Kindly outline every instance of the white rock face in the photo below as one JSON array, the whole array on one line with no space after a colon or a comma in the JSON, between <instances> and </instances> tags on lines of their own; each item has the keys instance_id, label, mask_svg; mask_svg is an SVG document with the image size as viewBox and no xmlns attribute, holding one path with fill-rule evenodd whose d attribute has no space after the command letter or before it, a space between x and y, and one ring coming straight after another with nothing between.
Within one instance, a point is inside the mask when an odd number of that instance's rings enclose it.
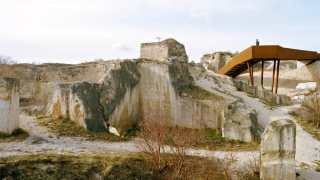
<instances>
[{"instance_id":1,"label":"white rock face","mask_svg":"<svg viewBox=\"0 0 320 180\"><path fill-rule=\"evenodd\" d=\"M222 136L227 138L230 139L241 140L247 142L251 142L257 139L256 135L257 133L257 116L255 111L253 110L247 110L245 104L238 102L234 102L227 107L227 108L222 111Z\"/></svg>"},{"instance_id":2,"label":"white rock face","mask_svg":"<svg viewBox=\"0 0 320 180\"><path fill-rule=\"evenodd\" d=\"M275 120L270 122L267 127L265 131L262 135L262 138L260 150L260 178L263 180L287 180L295 179L295 164L296 142L296 126L294 122L285 118L280 120Z\"/></svg>"},{"instance_id":3,"label":"white rock face","mask_svg":"<svg viewBox=\"0 0 320 180\"><path fill-rule=\"evenodd\" d=\"M184 57L186 56L186 52L184 47L185 46L179 43L169 43L165 41L161 41L163 42L146 43L142 43L141 46L140 53L140 57L143 58L165 62L169 62L171 57Z\"/></svg>"},{"instance_id":4,"label":"white rock face","mask_svg":"<svg viewBox=\"0 0 320 180\"><path fill-rule=\"evenodd\" d=\"M172 125L184 126L185 127L194 128L199 127L198 120L204 120L207 126L211 128L215 128L220 127L219 123L212 113L213 104L214 102L210 100L191 99L187 97L181 97L172 85L172 81L170 79L169 71L169 67L167 64L147 63L142 63L140 67L141 73L141 78L139 83L140 101L141 108L144 112L143 115L152 114L158 114L162 113L162 115L170 119Z\"/></svg>"},{"instance_id":5,"label":"white rock face","mask_svg":"<svg viewBox=\"0 0 320 180\"><path fill-rule=\"evenodd\" d=\"M60 84L56 86L52 96L48 101L46 105L44 110L45 114L50 115L54 117L59 117L68 118L72 121L90 131L97 132L106 130L106 127L104 123L103 109L99 102L98 96L98 92L99 86L97 83L87 82L82 82L78 81L72 83L64 84Z\"/></svg>"},{"instance_id":6,"label":"white rock face","mask_svg":"<svg viewBox=\"0 0 320 180\"><path fill-rule=\"evenodd\" d=\"M229 55L225 55L225 53L217 52L215 52L210 55L212 56L206 56L202 57L200 63L206 64L205 67L207 64L207 69L211 70L215 72L218 72L228 61L232 59L233 58Z\"/></svg>"},{"instance_id":7,"label":"white rock face","mask_svg":"<svg viewBox=\"0 0 320 180\"><path fill-rule=\"evenodd\" d=\"M10 134L16 129L19 127L19 79L13 78L9 78L5 77L7 78L0 78L0 132L4 133L8 133Z\"/></svg>"},{"instance_id":8,"label":"white rock face","mask_svg":"<svg viewBox=\"0 0 320 180\"><path fill-rule=\"evenodd\" d=\"M313 92L316 90L317 84L316 82L308 82L306 83L300 83L296 86L296 90L307 90Z\"/></svg>"}]
</instances>

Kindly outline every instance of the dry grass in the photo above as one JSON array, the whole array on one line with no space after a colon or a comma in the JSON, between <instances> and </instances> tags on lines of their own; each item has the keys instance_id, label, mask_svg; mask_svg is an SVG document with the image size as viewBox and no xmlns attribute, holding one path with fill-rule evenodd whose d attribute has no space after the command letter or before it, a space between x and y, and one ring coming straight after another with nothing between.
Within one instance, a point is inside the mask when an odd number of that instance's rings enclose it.
<instances>
[{"instance_id":1,"label":"dry grass","mask_svg":"<svg viewBox=\"0 0 320 180\"><path fill-rule=\"evenodd\" d=\"M160 42L165 42L171 44L182 44L180 43L176 40L172 38L167 38L169 39L166 39Z\"/></svg>"},{"instance_id":2,"label":"dry grass","mask_svg":"<svg viewBox=\"0 0 320 180\"><path fill-rule=\"evenodd\" d=\"M49 128L51 132L55 133L59 136L78 137L82 137L90 141L96 141L94 140L104 141L115 142L126 141L127 139L115 135L107 131L97 132L91 132L75 124L74 122L64 118L60 118L44 117L43 116L37 118L38 122L41 126L45 126Z\"/></svg>"},{"instance_id":3,"label":"dry grass","mask_svg":"<svg viewBox=\"0 0 320 180\"><path fill-rule=\"evenodd\" d=\"M195 99L208 100L223 101L226 99L222 96L220 96L216 94L210 92L200 87L193 84L190 84L190 86L182 91L182 95L184 93L186 93L188 97Z\"/></svg>"},{"instance_id":4,"label":"dry grass","mask_svg":"<svg viewBox=\"0 0 320 180\"><path fill-rule=\"evenodd\" d=\"M6 178L7 180L16 179L93 179L155 179L172 179L173 168L172 167L173 156L166 153L166 155L169 162L166 167L161 173L156 175L153 170L150 161L141 153L114 152L110 151L103 152L77 155L43 154L4 157L0 158L0 179ZM221 160L187 156L181 174L174 179L213 179L222 180L226 179L230 180L234 177L246 177L240 179L260 179L254 176L244 170L240 169L241 173L241 176L230 169L225 169L232 160L228 159Z\"/></svg>"},{"instance_id":5,"label":"dry grass","mask_svg":"<svg viewBox=\"0 0 320 180\"><path fill-rule=\"evenodd\" d=\"M205 140L197 143L193 147L197 149L219 150L224 151L244 151L259 150L260 144L260 142L246 142L238 140L228 139L224 138L221 133L217 132L217 130L208 128L207 127L206 132Z\"/></svg>"},{"instance_id":6,"label":"dry grass","mask_svg":"<svg viewBox=\"0 0 320 180\"><path fill-rule=\"evenodd\" d=\"M23 141L29 137L29 133L24 130L20 128L19 128L14 131L13 131L11 135L10 134L2 133L0 131L0 142L9 142L16 141L20 142Z\"/></svg>"},{"instance_id":7,"label":"dry grass","mask_svg":"<svg viewBox=\"0 0 320 180\"><path fill-rule=\"evenodd\" d=\"M320 141L320 129L314 126L313 124L309 123L301 118L296 116L293 116L297 121L303 129L304 130L313 136L313 138L318 139L316 140Z\"/></svg>"},{"instance_id":8,"label":"dry grass","mask_svg":"<svg viewBox=\"0 0 320 180\"><path fill-rule=\"evenodd\" d=\"M320 97L317 93L307 97L302 103L300 108L296 110L300 117L307 122L318 128L320 128Z\"/></svg>"}]
</instances>

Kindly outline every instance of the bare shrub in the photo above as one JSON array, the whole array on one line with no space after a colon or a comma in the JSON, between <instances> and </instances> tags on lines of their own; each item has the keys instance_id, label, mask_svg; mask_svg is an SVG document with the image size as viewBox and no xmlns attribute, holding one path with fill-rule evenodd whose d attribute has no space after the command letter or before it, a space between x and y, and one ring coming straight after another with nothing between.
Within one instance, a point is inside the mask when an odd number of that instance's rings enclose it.
<instances>
[{"instance_id":1,"label":"bare shrub","mask_svg":"<svg viewBox=\"0 0 320 180\"><path fill-rule=\"evenodd\" d=\"M164 118L160 118L159 120L155 114L150 114L146 116L145 120L140 123L139 126L141 127L141 131L136 135L143 140L139 142L138 142L137 146L142 152L146 153L150 157L153 164L156 172L160 172L167 162L166 162L164 154L162 154L166 152L164 148L165 148L165 142L167 141L169 132L170 132L169 126L169 122Z\"/></svg>"},{"instance_id":2,"label":"bare shrub","mask_svg":"<svg viewBox=\"0 0 320 180\"><path fill-rule=\"evenodd\" d=\"M154 111L153 109L152 113L148 114L145 118L139 125L141 127L141 131L136 135L143 140L138 142L137 146L141 151L145 153L149 156L154 167L155 172L157 175L164 174L165 169L169 166L173 166L173 172L169 175L173 178L177 178L181 173L185 160L188 151L196 144L200 141L204 140L206 135L204 129L191 129L184 127L170 127L170 122L168 121L169 117L160 110ZM166 155L166 153L173 153L173 159L169 160ZM200 126L195 124L195 128Z\"/></svg>"},{"instance_id":3,"label":"bare shrub","mask_svg":"<svg viewBox=\"0 0 320 180\"><path fill-rule=\"evenodd\" d=\"M295 115L297 115L301 117L301 118L309 123L312 123L314 126L319 127L320 127L320 96L317 92L307 97L302 103L300 108L296 109Z\"/></svg>"},{"instance_id":4,"label":"bare shrub","mask_svg":"<svg viewBox=\"0 0 320 180\"><path fill-rule=\"evenodd\" d=\"M173 128L172 128L169 134L169 139L168 143L170 146L170 150L173 154L175 158L174 163L175 167L174 172L174 178L178 177L181 172L182 166L184 165L186 156L187 156L187 152L195 145L199 142L205 140L206 133L204 129L189 129L185 127L175 127Z\"/></svg>"},{"instance_id":5,"label":"bare shrub","mask_svg":"<svg viewBox=\"0 0 320 180\"><path fill-rule=\"evenodd\" d=\"M248 160L244 162L244 163L239 166L235 173L238 178L241 179L245 180L248 179L248 180L255 179L261 179L259 178L260 168L260 164L259 153L251 151L251 154L246 159Z\"/></svg>"},{"instance_id":6,"label":"bare shrub","mask_svg":"<svg viewBox=\"0 0 320 180\"><path fill-rule=\"evenodd\" d=\"M11 73L9 69L9 66L7 65L17 64L17 61L13 60L11 57L5 56L0 55L0 77L9 76L11 75Z\"/></svg>"}]
</instances>

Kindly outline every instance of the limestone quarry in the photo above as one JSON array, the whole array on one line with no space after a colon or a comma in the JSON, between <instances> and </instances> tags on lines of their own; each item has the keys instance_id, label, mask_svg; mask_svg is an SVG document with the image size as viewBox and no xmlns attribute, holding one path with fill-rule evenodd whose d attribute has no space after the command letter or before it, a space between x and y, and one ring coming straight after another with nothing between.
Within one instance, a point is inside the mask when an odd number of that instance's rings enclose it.
<instances>
[{"instance_id":1,"label":"limestone quarry","mask_svg":"<svg viewBox=\"0 0 320 180\"><path fill-rule=\"evenodd\" d=\"M304 98L316 91L315 84L302 84L295 88L299 83L314 82L320 67L320 61L297 69L296 62L292 61L282 66L281 70L278 94L272 93L268 85L271 74L266 72L265 86L250 86L248 79L248 74L243 74L234 79L228 76L216 73L232 58L232 54L218 52L204 56L199 63L190 63L184 45L173 39L169 39L159 42L141 44L140 59L131 59L108 61L98 61L73 65L63 64L46 64L38 65L26 64L4 65L5 69L1 74L4 78L0 78L0 132L11 133L19 127L28 131L30 135L44 139L40 146L21 142L0 142L0 157L6 157L10 155L21 155L39 153L46 153L46 149L51 149L50 153L62 153L67 150L75 153L112 150L138 152L134 144L137 138L127 142L112 143L108 142L89 141L68 137L59 137L46 128L36 123L36 116L44 116L67 119L91 132L97 132L110 131L122 137L151 114L160 119L165 116L172 127L203 128L215 129L221 133L224 138L246 142L261 142L260 155L260 179L295 179L297 171L301 176L296 178L314 179L320 178L320 173L313 170L304 170L299 168L303 162L315 167L315 161L320 161L320 142L304 131L288 113L298 107ZM249 151L236 152L239 158L237 164L246 163ZM189 155L205 156L209 150L203 150L191 149ZM306 75L300 76L295 71L303 71ZM218 159L228 152L220 151ZM254 76L259 76L258 72L254 72Z\"/></svg>"}]
</instances>

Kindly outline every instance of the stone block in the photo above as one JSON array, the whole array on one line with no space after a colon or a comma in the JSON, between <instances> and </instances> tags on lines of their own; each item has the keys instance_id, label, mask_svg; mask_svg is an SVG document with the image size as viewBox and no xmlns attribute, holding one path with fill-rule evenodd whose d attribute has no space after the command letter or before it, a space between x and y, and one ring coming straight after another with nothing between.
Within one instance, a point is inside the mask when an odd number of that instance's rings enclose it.
<instances>
[{"instance_id":1,"label":"stone block","mask_svg":"<svg viewBox=\"0 0 320 180\"><path fill-rule=\"evenodd\" d=\"M246 110L246 106L242 103L236 102L231 103L233 104L228 105L228 108L224 109L222 112L222 136L225 137L229 139L240 140L247 142L251 142L257 139L257 116L255 111Z\"/></svg>"},{"instance_id":2,"label":"stone block","mask_svg":"<svg viewBox=\"0 0 320 180\"><path fill-rule=\"evenodd\" d=\"M57 118L57 117L68 118L73 121L77 124L91 131L96 132L107 130L104 122L103 109L99 102L99 84L90 82L82 82L78 81L73 83L63 84L59 84L56 86L52 96L47 103L45 107L44 111L46 115L50 115Z\"/></svg>"},{"instance_id":3,"label":"stone block","mask_svg":"<svg viewBox=\"0 0 320 180\"><path fill-rule=\"evenodd\" d=\"M262 138L260 150L260 178L263 180L284 180L295 179L295 164L296 142L296 126L294 122L290 120L286 119L281 119L279 120L275 120L270 122L262 135L261 139Z\"/></svg>"},{"instance_id":4,"label":"stone block","mask_svg":"<svg viewBox=\"0 0 320 180\"><path fill-rule=\"evenodd\" d=\"M3 77L5 78L0 78L0 132L4 133L8 133L10 134L16 129L19 127L19 84L20 80L16 78L15 78Z\"/></svg>"}]
</instances>

